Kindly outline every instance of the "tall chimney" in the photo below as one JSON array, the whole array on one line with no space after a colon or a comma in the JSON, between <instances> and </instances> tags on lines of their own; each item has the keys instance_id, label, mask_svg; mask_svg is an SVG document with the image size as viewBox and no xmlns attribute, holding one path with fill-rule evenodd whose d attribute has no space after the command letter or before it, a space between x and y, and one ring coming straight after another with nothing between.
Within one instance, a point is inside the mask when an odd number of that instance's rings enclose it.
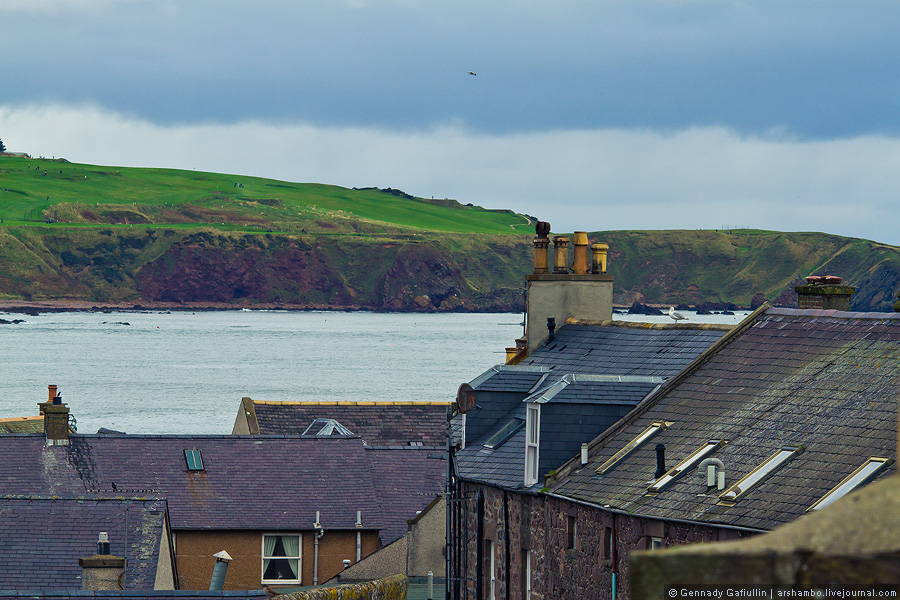
<instances>
[{"instance_id":1,"label":"tall chimney","mask_svg":"<svg viewBox=\"0 0 900 600\"><path fill-rule=\"evenodd\" d=\"M100 532L98 540L98 553L92 556L78 559L79 564L82 568L82 589L98 591L102 590L111 591L124 590L123 579L125 571L125 558L117 557L110 554L110 545L107 532Z\"/></svg>"},{"instance_id":2,"label":"tall chimney","mask_svg":"<svg viewBox=\"0 0 900 600\"><path fill-rule=\"evenodd\" d=\"M574 234L574 252L573 261L571 265L571 269L572 273L581 275L588 274L590 270L588 251L588 241L587 232L577 230Z\"/></svg>"},{"instance_id":3,"label":"tall chimney","mask_svg":"<svg viewBox=\"0 0 900 600\"><path fill-rule=\"evenodd\" d=\"M834 276L808 276L806 285L800 285L795 287L798 297L798 308L803 309L836 310L851 311L851 296L856 291L855 287L842 285L842 278Z\"/></svg>"},{"instance_id":4,"label":"tall chimney","mask_svg":"<svg viewBox=\"0 0 900 600\"><path fill-rule=\"evenodd\" d=\"M554 236L554 274L568 274L569 272L566 264L568 260L568 250L569 238L564 236Z\"/></svg>"},{"instance_id":5,"label":"tall chimney","mask_svg":"<svg viewBox=\"0 0 900 600\"><path fill-rule=\"evenodd\" d=\"M52 385L47 387L51 398L45 403L39 403L40 414L43 415L44 430L46 441L46 445L67 445L69 440L69 408L63 403L60 395L56 394L57 386Z\"/></svg>"}]
</instances>

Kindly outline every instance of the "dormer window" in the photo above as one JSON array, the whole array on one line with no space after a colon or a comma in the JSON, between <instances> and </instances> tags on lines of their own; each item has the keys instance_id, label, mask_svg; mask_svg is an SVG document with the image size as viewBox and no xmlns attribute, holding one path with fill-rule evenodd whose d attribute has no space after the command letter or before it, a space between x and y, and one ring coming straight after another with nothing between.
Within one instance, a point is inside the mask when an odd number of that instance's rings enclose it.
<instances>
[{"instance_id":1,"label":"dormer window","mask_svg":"<svg viewBox=\"0 0 900 600\"><path fill-rule=\"evenodd\" d=\"M660 492L671 484L685 472L693 469L704 459L726 443L724 440L711 440L695 451L677 465L654 482L648 489L648 494L654 494Z\"/></svg>"},{"instance_id":2,"label":"dormer window","mask_svg":"<svg viewBox=\"0 0 900 600\"><path fill-rule=\"evenodd\" d=\"M845 478L834 488L827 493L807 510L810 511L824 508L873 478L879 472L893 462L890 458L883 458L871 457L866 462Z\"/></svg>"},{"instance_id":3,"label":"dormer window","mask_svg":"<svg viewBox=\"0 0 900 600\"><path fill-rule=\"evenodd\" d=\"M187 468L190 471L203 471L204 469L203 463L200 451L196 449L185 449L184 452Z\"/></svg>"},{"instance_id":4,"label":"dormer window","mask_svg":"<svg viewBox=\"0 0 900 600\"><path fill-rule=\"evenodd\" d=\"M604 475L615 467L621 462L661 431L674 424L673 422L662 421L660 422L654 422L608 460L595 470L597 474Z\"/></svg>"},{"instance_id":5,"label":"dormer window","mask_svg":"<svg viewBox=\"0 0 900 600\"><path fill-rule=\"evenodd\" d=\"M529 404L526 413L526 422L525 426L526 430L525 465L524 485L529 486L534 485L538 480L539 466L538 468L539 456L540 404Z\"/></svg>"},{"instance_id":6,"label":"dormer window","mask_svg":"<svg viewBox=\"0 0 900 600\"><path fill-rule=\"evenodd\" d=\"M774 454L743 478L729 488L719 496L720 503L729 504L735 502L756 485L776 470L787 461L801 452L801 447L785 446Z\"/></svg>"}]
</instances>

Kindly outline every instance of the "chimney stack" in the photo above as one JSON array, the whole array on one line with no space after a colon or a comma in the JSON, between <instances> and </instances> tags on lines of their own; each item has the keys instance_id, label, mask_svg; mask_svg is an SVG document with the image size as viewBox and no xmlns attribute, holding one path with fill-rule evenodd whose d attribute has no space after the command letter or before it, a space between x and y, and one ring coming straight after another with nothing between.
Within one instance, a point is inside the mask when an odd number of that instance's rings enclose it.
<instances>
[{"instance_id":1,"label":"chimney stack","mask_svg":"<svg viewBox=\"0 0 900 600\"><path fill-rule=\"evenodd\" d=\"M82 590L107 591L116 591L123 590L123 578L125 571L125 559L110 554L110 545L107 532L100 532L98 539L98 553L92 556L79 559L79 564L82 568Z\"/></svg>"},{"instance_id":2,"label":"chimney stack","mask_svg":"<svg viewBox=\"0 0 900 600\"><path fill-rule=\"evenodd\" d=\"M46 403L39 403L40 414L43 416L45 438L47 446L58 445L67 445L69 441L69 409L66 404L62 403L61 396L57 394L57 385L49 385L48 390L49 399Z\"/></svg>"},{"instance_id":3,"label":"chimney stack","mask_svg":"<svg viewBox=\"0 0 900 600\"><path fill-rule=\"evenodd\" d=\"M549 318L554 318L557 327L562 327L569 318L590 321L603 321L612 319L613 276L606 274L606 260L608 245L604 243L590 245L587 232L574 232L574 259L571 265L572 273L567 266L569 238L564 236L554 236L554 267L550 273L548 255L550 224L542 221L536 225L534 272L526 276L526 329L524 339L525 350L518 349L514 356L511 348L507 349L507 361L520 360L546 341L551 334L546 325ZM588 247L593 251L593 260L589 259Z\"/></svg>"},{"instance_id":4,"label":"chimney stack","mask_svg":"<svg viewBox=\"0 0 900 600\"><path fill-rule=\"evenodd\" d=\"M798 308L803 309L833 310L846 311L851 311L851 296L856 291L855 287L842 285L842 277L827 276L810 276L806 278L806 284L795 287L798 297Z\"/></svg>"}]
</instances>

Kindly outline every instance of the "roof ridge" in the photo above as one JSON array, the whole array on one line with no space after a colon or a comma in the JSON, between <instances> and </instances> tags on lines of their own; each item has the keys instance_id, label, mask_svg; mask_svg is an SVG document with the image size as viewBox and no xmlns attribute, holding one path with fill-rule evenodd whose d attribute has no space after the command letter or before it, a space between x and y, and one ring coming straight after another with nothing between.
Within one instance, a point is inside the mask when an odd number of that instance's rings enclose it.
<instances>
[{"instance_id":1,"label":"roof ridge","mask_svg":"<svg viewBox=\"0 0 900 600\"><path fill-rule=\"evenodd\" d=\"M570 318L566 320L566 325L587 326L620 327L627 328L661 330L699 330L722 331L730 331L738 325L707 323L658 323L640 322L616 320L606 320L598 321Z\"/></svg>"},{"instance_id":2,"label":"roof ridge","mask_svg":"<svg viewBox=\"0 0 900 600\"><path fill-rule=\"evenodd\" d=\"M252 400L253 404L262 405L308 406L333 406L337 405L358 406L369 406L373 405L384 406L447 406L453 403L449 401L346 401L280 401Z\"/></svg>"},{"instance_id":3,"label":"roof ridge","mask_svg":"<svg viewBox=\"0 0 900 600\"><path fill-rule=\"evenodd\" d=\"M870 320L900 320L900 313L894 312L865 312L830 310L816 309L806 309L779 307L771 307L766 314L774 315L791 316L832 318L849 320L853 319Z\"/></svg>"}]
</instances>

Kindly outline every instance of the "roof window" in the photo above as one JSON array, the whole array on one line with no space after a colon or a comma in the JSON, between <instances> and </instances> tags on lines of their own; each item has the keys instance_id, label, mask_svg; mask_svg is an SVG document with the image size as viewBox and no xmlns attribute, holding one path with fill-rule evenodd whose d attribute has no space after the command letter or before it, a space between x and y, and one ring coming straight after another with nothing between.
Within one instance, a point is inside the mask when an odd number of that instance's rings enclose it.
<instances>
[{"instance_id":1,"label":"roof window","mask_svg":"<svg viewBox=\"0 0 900 600\"><path fill-rule=\"evenodd\" d=\"M603 475L615 468L617 465L634 452L642 445L654 437L656 434L674 424L673 422L661 421L653 423L608 460L596 469L596 473Z\"/></svg>"},{"instance_id":2,"label":"roof window","mask_svg":"<svg viewBox=\"0 0 900 600\"><path fill-rule=\"evenodd\" d=\"M517 417L508 421L503 427L488 438L483 444L483 446L490 449L494 449L498 448L515 434L523 428L525 424L525 420Z\"/></svg>"},{"instance_id":3,"label":"roof window","mask_svg":"<svg viewBox=\"0 0 900 600\"><path fill-rule=\"evenodd\" d=\"M720 502L728 503L732 503L738 500L747 492L777 469L784 463L802 451L800 447L794 446L785 446L776 452L760 465L736 483L729 488L719 496Z\"/></svg>"},{"instance_id":4,"label":"roof window","mask_svg":"<svg viewBox=\"0 0 900 600\"><path fill-rule=\"evenodd\" d=\"M337 421L329 418L316 418L305 430L302 435L329 436L336 435L353 436L355 434Z\"/></svg>"},{"instance_id":5,"label":"roof window","mask_svg":"<svg viewBox=\"0 0 900 600\"><path fill-rule=\"evenodd\" d=\"M696 450L691 454L653 483L648 489L648 494L655 494L666 488L686 471L694 469L696 465L719 448L727 443L723 440L710 440L703 446Z\"/></svg>"},{"instance_id":6,"label":"roof window","mask_svg":"<svg viewBox=\"0 0 900 600\"><path fill-rule=\"evenodd\" d=\"M203 471L204 469L203 463L200 451L196 449L185 449L184 453L188 471Z\"/></svg>"},{"instance_id":7,"label":"roof window","mask_svg":"<svg viewBox=\"0 0 900 600\"><path fill-rule=\"evenodd\" d=\"M853 490L869 481L880 471L892 463L892 459L884 458L870 457L866 462L845 478L835 487L827 493L809 508L808 511L821 509L831 504Z\"/></svg>"}]
</instances>

